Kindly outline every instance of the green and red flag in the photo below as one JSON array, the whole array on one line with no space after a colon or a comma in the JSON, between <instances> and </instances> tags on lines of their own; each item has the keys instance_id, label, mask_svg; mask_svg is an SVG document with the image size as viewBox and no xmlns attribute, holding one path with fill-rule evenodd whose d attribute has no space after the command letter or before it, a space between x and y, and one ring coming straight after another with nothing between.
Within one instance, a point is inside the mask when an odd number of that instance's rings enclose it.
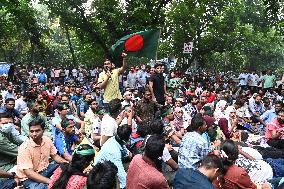
<instances>
[{"instance_id":1,"label":"green and red flag","mask_svg":"<svg viewBox=\"0 0 284 189\"><path fill-rule=\"evenodd\" d=\"M156 52L158 47L158 43L160 35L160 29L153 29L155 30L140 31L123 37L119 40L113 45L112 44L111 51L112 59L115 64L120 64L122 51L126 52L128 56L139 57L146 57L150 59L155 59L156 57Z\"/></svg>"}]
</instances>

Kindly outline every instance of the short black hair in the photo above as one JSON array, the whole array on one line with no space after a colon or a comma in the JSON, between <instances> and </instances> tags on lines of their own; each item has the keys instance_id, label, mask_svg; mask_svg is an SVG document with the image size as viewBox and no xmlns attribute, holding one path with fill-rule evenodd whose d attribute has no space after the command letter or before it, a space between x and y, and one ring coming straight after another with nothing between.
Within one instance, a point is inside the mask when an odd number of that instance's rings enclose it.
<instances>
[{"instance_id":1,"label":"short black hair","mask_svg":"<svg viewBox=\"0 0 284 189\"><path fill-rule=\"evenodd\" d=\"M225 153L227 157L223 160L224 165L226 166L230 166L234 164L234 163L238 158L239 153L238 148L238 147L234 141L232 140L225 140L221 145L221 150Z\"/></svg>"},{"instance_id":2,"label":"short black hair","mask_svg":"<svg viewBox=\"0 0 284 189\"><path fill-rule=\"evenodd\" d=\"M162 156L165 145L165 141L163 137L164 136L158 135L153 135L149 137L146 143L145 150L144 152L146 156L152 160L153 161L157 161L158 158Z\"/></svg>"},{"instance_id":3,"label":"short black hair","mask_svg":"<svg viewBox=\"0 0 284 189\"><path fill-rule=\"evenodd\" d=\"M203 167L207 169L218 168L219 168L222 172L224 168L223 165L222 161L218 156L211 154L212 155L208 155L204 157L200 164L200 167Z\"/></svg>"},{"instance_id":4,"label":"short black hair","mask_svg":"<svg viewBox=\"0 0 284 189\"><path fill-rule=\"evenodd\" d=\"M159 119L154 119L156 120L153 120L150 124L151 133L153 134L162 135L164 130L164 126L163 121Z\"/></svg>"},{"instance_id":5,"label":"short black hair","mask_svg":"<svg viewBox=\"0 0 284 189\"><path fill-rule=\"evenodd\" d=\"M12 114L5 112L1 112L0 115L0 119L5 118L13 118Z\"/></svg>"},{"instance_id":6,"label":"short black hair","mask_svg":"<svg viewBox=\"0 0 284 189\"><path fill-rule=\"evenodd\" d=\"M113 115L119 112L121 109L122 108L121 101L120 99L114 99L110 101L109 104L109 111L110 115Z\"/></svg>"},{"instance_id":7,"label":"short black hair","mask_svg":"<svg viewBox=\"0 0 284 189\"><path fill-rule=\"evenodd\" d=\"M204 125L205 120L204 119L200 113L199 113L195 115L192 120L191 125L192 126L190 126L193 131L195 131Z\"/></svg>"},{"instance_id":8,"label":"short black hair","mask_svg":"<svg viewBox=\"0 0 284 189\"><path fill-rule=\"evenodd\" d=\"M160 66L162 66L164 65L160 63L156 63L154 66L155 69Z\"/></svg>"},{"instance_id":9,"label":"short black hair","mask_svg":"<svg viewBox=\"0 0 284 189\"><path fill-rule=\"evenodd\" d=\"M45 121L41 118L37 118L33 119L28 125L29 125L29 128L33 126L35 126L40 125L43 130L45 129Z\"/></svg>"},{"instance_id":10,"label":"short black hair","mask_svg":"<svg viewBox=\"0 0 284 189\"><path fill-rule=\"evenodd\" d=\"M148 124L146 123L140 123L137 127L137 132L136 132L139 136L144 138L149 134L151 133L151 130Z\"/></svg>"},{"instance_id":11,"label":"short black hair","mask_svg":"<svg viewBox=\"0 0 284 189\"><path fill-rule=\"evenodd\" d=\"M116 184L116 176L118 172L118 170L116 166L110 161L106 161L98 163L93 167L93 168L89 174L87 180L87 189L111 189L115 188Z\"/></svg>"},{"instance_id":12,"label":"short black hair","mask_svg":"<svg viewBox=\"0 0 284 189\"><path fill-rule=\"evenodd\" d=\"M15 99L11 98L7 98L5 101L5 103L7 103L11 101L15 102Z\"/></svg>"},{"instance_id":13,"label":"short black hair","mask_svg":"<svg viewBox=\"0 0 284 189\"><path fill-rule=\"evenodd\" d=\"M125 141L125 142L129 140L132 130L131 126L129 126L126 124L122 125L117 128L117 135L121 140Z\"/></svg>"},{"instance_id":14,"label":"short black hair","mask_svg":"<svg viewBox=\"0 0 284 189\"><path fill-rule=\"evenodd\" d=\"M279 100L275 102L275 106L276 104L280 104L282 108L283 106L283 102Z\"/></svg>"}]
</instances>

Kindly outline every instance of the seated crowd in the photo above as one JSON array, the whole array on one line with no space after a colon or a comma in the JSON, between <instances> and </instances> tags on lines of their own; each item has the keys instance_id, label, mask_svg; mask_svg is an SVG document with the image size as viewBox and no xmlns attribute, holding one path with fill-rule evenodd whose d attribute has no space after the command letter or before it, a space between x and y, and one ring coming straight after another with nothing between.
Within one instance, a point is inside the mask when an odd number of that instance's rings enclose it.
<instances>
[{"instance_id":1,"label":"seated crowd","mask_svg":"<svg viewBox=\"0 0 284 189\"><path fill-rule=\"evenodd\" d=\"M19 188L40 189L108 189L122 188L133 189L215 189L279 189L284 188L284 123L283 90L256 88L247 89L243 86L223 85L215 86L209 82L197 82L196 80L178 83L174 86L169 85L169 89L177 89L181 91L164 89L160 94L154 86L156 81L161 79L161 65L155 65L156 70L145 85L136 90L127 87L123 89L123 96L114 93L104 98L108 101L102 102L102 93L101 88L107 90L105 80L115 82L112 76L106 74L93 85L89 85L92 90L83 92L83 87L61 86L55 94L51 93L41 85L36 86L33 95L25 93L14 94L13 83L8 86L0 113L0 188L5 189ZM115 69L112 74L118 74L123 70Z\"/></svg>"}]
</instances>

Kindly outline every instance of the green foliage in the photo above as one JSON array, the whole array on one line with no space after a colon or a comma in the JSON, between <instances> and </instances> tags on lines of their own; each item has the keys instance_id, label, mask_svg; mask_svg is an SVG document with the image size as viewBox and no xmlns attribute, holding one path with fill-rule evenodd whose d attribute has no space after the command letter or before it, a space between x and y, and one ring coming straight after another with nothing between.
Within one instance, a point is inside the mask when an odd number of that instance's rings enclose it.
<instances>
[{"instance_id":1,"label":"green foliage","mask_svg":"<svg viewBox=\"0 0 284 189\"><path fill-rule=\"evenodd\" d=\"M101 65L102 61L109 56L109 50L112 44L125 35L147 29L162 28L162 33L158 55L159 59L173 55L179 58L178 64L181 69L185 69L194 62L198 62L198 65L206 68L218 70L237 70L247 67L254 67L260 69L265 69L270 66L281 67L284 63L283 37L284 33L284 2L276 0L194 0L190 1L186 0L96 0L91 1L85 0L39 0L39 4L29 0L2 0L0 6L0 61L15 61L22 64L65 65L79 64L93 66ZM182 54L183 44L192 40L194 45L193 54ZM129 63L133 65L147 62L150 60L130 58Z\"/></svg>"}]
</instances>

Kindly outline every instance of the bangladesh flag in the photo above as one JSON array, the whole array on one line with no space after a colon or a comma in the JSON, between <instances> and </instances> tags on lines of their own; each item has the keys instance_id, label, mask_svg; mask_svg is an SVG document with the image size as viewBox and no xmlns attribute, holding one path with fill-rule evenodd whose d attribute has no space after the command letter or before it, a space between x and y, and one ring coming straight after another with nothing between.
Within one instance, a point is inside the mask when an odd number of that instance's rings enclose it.
<instances>
[{"instance_id":1,"label":"bangladesh flag","mask_svg":"<svg viewBox=\"0 0 284 189\"><path fill-rule=\"evenodd\" d=\"M156 57L156 53L158 46L158 42L160 35L160 29L156 29L154 30L142 31L131 34L128 35L123 37L114 44L111 48L111 53L113 61L116 65L120 65L122 60L121 57L122 52L124 51L126 52L128 56L139 57L146 57L150 59L155 59Z\"/></svg>"}]
</instances>

